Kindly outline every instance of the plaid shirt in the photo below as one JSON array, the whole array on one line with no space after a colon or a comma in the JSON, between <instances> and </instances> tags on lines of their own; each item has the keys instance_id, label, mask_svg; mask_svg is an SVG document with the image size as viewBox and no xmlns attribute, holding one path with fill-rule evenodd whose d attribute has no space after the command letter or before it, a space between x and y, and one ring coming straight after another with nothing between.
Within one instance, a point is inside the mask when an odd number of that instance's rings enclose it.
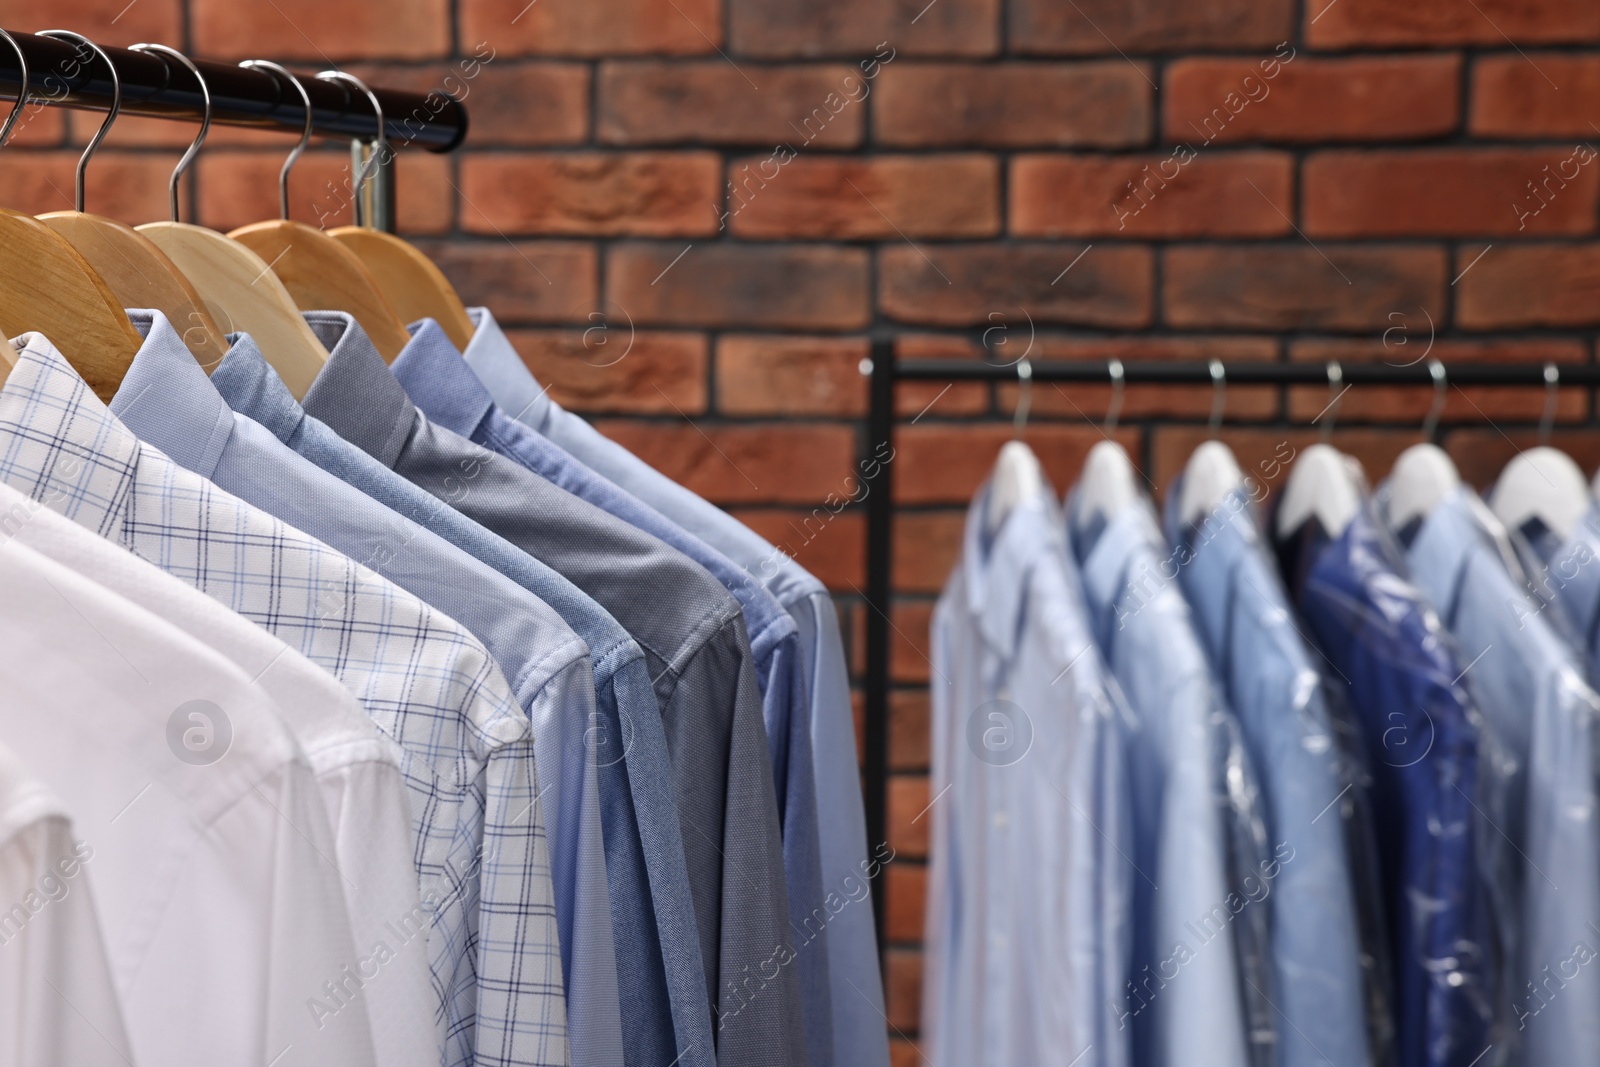
<instances>
[{"instance_id":1,"label":"plaid shirt","mask_svg":"<svg viewBox=\"0 0 1600 1067\"><path fill-rule=\"evenodd\" d=\"M547 1065L564 1067L568 1060L559 944L529 723L487 650L458 624L340 553L232 497L135 438L101 403L60 354L40 334L26 334L19 361L0 392L0 479L180 577L260 625L338 676L361 700L379 727L399 744L415 814L415 853L429 925L429 952L444 1042L444 1065ZM396 937L414 937L415 917L394 916Z\"/></svg>"}]
</instances>

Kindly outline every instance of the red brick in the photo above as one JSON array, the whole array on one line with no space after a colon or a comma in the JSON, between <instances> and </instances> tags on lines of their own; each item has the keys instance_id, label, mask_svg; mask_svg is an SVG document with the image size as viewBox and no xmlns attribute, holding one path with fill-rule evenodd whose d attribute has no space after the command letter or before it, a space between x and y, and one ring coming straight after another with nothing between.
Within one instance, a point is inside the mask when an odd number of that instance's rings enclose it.
<instances>
[{"instance_id":1,"label":"red brick","mask_svg":"<svg viewBox=\"0 0 1600 1067\"><path fill-rule=\"evenodd\" d=\"M601 431L695 493L719 503L802 503L808 506L832 493L851 475L856 461L854 433L849 427L794 423L753 426L724 426L692 424L687 420L652 422L604 420L597 424Z\"/></svg>"},{"instance_id":2,"label":"red brick","mask_svg":"<svg viewBox=\"0 0 1600 1067\"><path fill-rule=\"evenodd\" d=\"M1442 445L1455 462L1462 479L1484 491L1492 487L1506 464L1518 454L1541 443L1536 430L1482 426L1480 417L1469 420L1470 425L1446 434ZM1552 432L1549 444L1568 454L1587 472L1600 468L1600 438L1591 427L1578 430Z\"/></svg>"},{"instance_id":3,"label":"red brick","mask_svg":"<svg viewBox=\"0 0 1600 1067\"><path fill-rule=\"evenodd\" d=\"M1600 323L1600 244L1592 243L1561 245L1545 244L1492 247L1476 263L1472 261L1484 251L1475 245L1463 246L1456 254L1456 272L1463 272L1457 285L1457 323L1468 329L1591 326Z\"/></svg>"},{"instance_id":4,"label":"red brick","mask_svg":"<svg viewBox=\"0 0 1600 1067\"><path fill-rule=\"evenodd\" d=\"M894 690L890 696L889 746L889 760L891 769L905 771L924 771L931 765L930 712L930 700L928 690Z\"/></svg>"},{"instance_id":5,"label":"red brick","mask_svg":"<svg viewBox=\"0 0 1600 1067\"><path fill-rule=\"evenodd\" d=\"M1147 67L1118 60L1070 64L1014 63L979 65L899 62L883 69L878 83L873 137L881 144L902 147L1093 147L1118 148L1147 143L1151 134L1153 87Z\"/></svg>"},{"instance_id":6,"label":"red brick","mask_svg":"<svg viewBox=\"0 0 1600 1067\"><path fill-rule=\"evenodd\" d=\"M888 827L889 843L895 850L897 857L916 859L927 856L928 829L932 819L932 812L928 810L930 799L928 780L925 776L895 775L888 780Z\"/></svg>"},{"instance_id":7,"label":"red brick","mask_svg":"<svg viewBox=\"0 0 1600 1067\"><path fill-rule=\"evenodd\" d=\"M859 367L869 352L866 339L755 335L725 335L717 344L717 392L719 412L729 415L815 415L859 418L866 413L867 380Z\"/></svg>"},{"instance_id":8,"label":"red brick","mask_svg":"<svg viewBox=\"0 0 1600 1067\"><path fill-rule=\"evenodd\" d=\"M477 66L477 76L466 83L467 94L461 98L470 112L469 145L476 147L495 145L526 146L570 145L583 143L589 136L590 72L587 64L558 62L523 62L501 59ZM438 71L431 71L435 84L441 82ZM435 87L416 86L420 92ZM397 81L389 80L382 84L397 85Z\"/></svg>"},{"instance_id":9,"label":"red brick","mask_svg":"<svg viewBox=\"0 0 1600 1067\"><path fill-rule=\"evenodd\" d=\"M870 85L857 66L844 64L767 66L741 64L737 69L721 59L691 62L625 61L601 63L599 76L598 137L606 143L626 145L717 144L846 148L860 144ZM748 78L760 86L760 92L752 91Z\"/></svg>"},{"instance_id":10,"label":"red brick","mask_svg":"<svg viewBox=\"0 0 1600 1067\"><path fill-rule=\"evenodd\" d=\"M169 42L181 47L184 39L184 17L182 0L143 0L127 7L105 3L100 0L25 0L7 5L4 22L12 33L36 33L45 29L66 28L84 35L102 46L125 48L135 43L150 41Z\"/></svg>"},{"instance_id":11,"label":"red brick","mask_svg":"<svg viewBox=\"0 0 1600 1067\"><path fill-rule=\"evenodd\" d=\"M836 593L850 595L865 586L865 523L862 511L846 509L834 515L824 506L821 516L813 509L801 511L787 509L735 510L734 515Z\"/></svg>"},{"instance_id":12,"label":"red brick","mask_svg":"<svg viewBox=\"0 0 1600 1067\"><path fill-rule=\"evenodd\" d=\"M1199 147L1204 143L1358 141L1408 140L1435 137L1456 130L1459 120L1460 57L1452 55L1407 55L1322 58L1300 54L1285 65L1273 55L1260 58L1183 58L1167 67L1162 117L1165 138Z\"/></svg>"},{"instance_id":13,"label":"red brick","mask_svg":"<svg viewBox=\"0 0 1600 1067\"><path fill-rule=\"evenodd\" d=\"M1324 363L1337 360L1342 366L1380 361L1402 366L1417 364L1426 358L1441 360L1449 373L1456 365L1487 362L1494 363L1568 364L1589 362L1585 344L1575 340L1466 341L1443 339L1430 344L1426 318L1414 310L1412 314L1394 319L1395 332L1375 339L1308 339L1292 343L1290 352L1294 361ZM1341 399L1335 417L1338 424L1349 422L1393 422L1420 427L1436 396L1431 385L1412 388L1352 387ZM1537 422L1543 414L1548 395L1543 388L1450 387L1442 414L1443 419L1473 421L1492 411L1494 417ZM1293 387L1290 391L1290 419L1307 422L1327 406L1330 398L1327 388ZM1582 418L1587 410L1587 389L1559 389L1556 417L1564 422Z\"/></svg>"},{"instance_id":14,"label":"red brick","mask_svg":"<svg viewBox=\"0 0 1600 1067\"><path fill-rule=\"evenodd\" d=\"M927 1062L917 1044L905 1038L898 1036L892 1036L890 1040L890 1067L916 1067Z\"/></svg>"},{"instance_id":15,"label":"red brick","mask_svg":"<svg viewBox=\"0 0 1600 1067\"><path fill-rule=\"evenodd\" d=\"M1288 153L1256 151L1180 155L1175 152L1131 156L1029 155L1012 158L1010 232L1027 237L1120 237L1279 236L1292 232L1294 159Z\"/></svg>"},{"instance_id":16,"label":"red brick","mask_svg":"<svg viewBox=\"0 0 1600 1067\"><path fill-rule=\"evenodd\" d=\"M1600 200L1600 165L1590 149L1586 165L1569 148L1512 150L1336 151L1315 154L1305 163L1303 175L1304 229L1309 237L1444 236L1593 233L1596 205Z\"/></svg>"},{"instance_id":17,"label":"red brick","mask_svg":"<svg viewBox=\"0 0 1600 1067\"><path fill-rule=\"evenodd\" d=\"M967 504L982 481L990 475L1001 445L1012 439L1012 426L992 424L923 424L901 427L896 436L894 491L896 502L903 504ZM1104 438L1097 426L1030 425L1024 438L1039 458L1048 479L1058 494L1074 484L1089 449ZM1137 439L1136 431L1124 427L1114 437L1132 451Z\"/></svg>"},{"instance_id":18,"label":"red brick","mask_svg":"<svg viewBox=\"0 0 1600 1067\"><path fill-rule=\"evenodd\" d=\"M1379 333L1390 324L1388 313L1426 306L1441 323L1448 278L1446 258L1442 249L1409 247L1311 245L1300 243L1284 245L1175 246L1164 251L1164 316L1168 324L1179 328L1343 331Z\"/></svg>"},{"instance_id":19,"label":"red brick","mask_svg":"<svg viewBox=\"0 0 1600 1067\"><path fill-rule=\"evenodd\" d=\"M284 153L229 149L201 152L195 164L199 174L200 197L197 221L220 232L279 216L278 179ZM452 227L455 195L451 186L449 157L419 152L401 153L396 164L398 230L405 234L438 234ZM306 152L290 175L290 217L311 225L338 226L352 222L350 154L346 151Z\"/></svg>"},{"instance_id":20,"label":"red brick","mask_svg":"<svg viewBox=\"0 0 1600 1067\"><path fill-rule=\"evenodd\" d=\"M926 415L938 418L988 413L991 408L991 386L981 382L957 382L933 383L902 381L896 384L896 415L909 420ZM965 360L984 358L984 351L972 338L938 334L900 333L895 338L896 359L942 359Z\"/></svg>"},{"instance_id":21,"label":"red brick","mask_svg":"<svg viewBox=\"0 0 1600 1067\"><path fill-rule=\"evenodd\" d=\"M885 873L888 908L886 933L889 943L921 942L923 936L927 869L924 865L897 862L889 865Z\"/></svg>"},{"instance_id":22,"label":"red brick","mask_svg":"<svg viewBox=\"0 0 1600 1067\"><path fill-rule=\"evenodd\" d=\"M899 320L948 326L983 326L1022 331L1031 323L1065 323L1128 329L1146 326L1151 319L1153 255L1146 247L1107 245L1086 250L1076 245L1036 243L1021 245L886 246L880 252L879 301L884 314Z\"/></svg>"},{"instance_id":23,"label":"red brick","mask_svg":"<svg viewBox=\"0 0 1600 1067\"><path fill-rule=\"evenodd\" d=\"M1293 460L1308 446L1320 440L1319 428L1300 426L1285 429L1224 427L1218 437L1232 449L1242 469L1251 474L1273 494L1282 489L1293 471ZM1399 453L1420 439L1417 430L1361 429L1336 429L1331 444L1358 459L1372 484L1385 477ZM1196 448L1211 436L1205 425L1166 425L1153 428L1151 450L1153 475L1161 500Z\"/></svg>"},{"instance_id":24,"label":"red brick","mask_svg":"<svg viewBox=\"0 0 1600 1067\"><path fill-rule=\"evenodd\" d=\"M500 324L582 324L585 330L604 326L607 341L627 324L619 309L612 307L609 317L600 310L598 291L598 254L593 244L565 241L511 241L491 238L467 241L461 240L417 242L419 247L441 268L467 306L489 306ZM597 343L600 332L589 335Z\"/></svg>"},{"instance_id":25,"label":"red brick","mask_svg":"<svg viewBox=\"0 0 1600 1067\"><path fill-rule=\"evenodd\" d=\"M798 157L783 165L768 156L730 162L725 206L735 235L752 238L825 238L843 240L892 240L896 238L996 236L1000 228L999 165L992 157L976 155L942 156L933 155L849 159Z\"/></svg>"},{"instance_id":26,"label":"red brick","mask_svg":"<svg viewBox=\"0 0 1600 1067\"><path fill-rule=\"evenodd\" d=\"M886 953L886 1012L891 1026L903 1032L914 1032L919 1020L922 977L922 961L920 952L892 949Z\"/></svg>"},{"instance_id":27,"label":"red brick","mask_svg":"<svg viewBox=\"0 0 1600 1067\"><path fill-rule=\"evenodd\" d=\"M737 54L774 58L833 56L856 57L911 55L985 56L998 52L1000 0L942 0L931 6L920 0L821 0L803 5L778 0L729 0L730 39Z\"/></svg>"},{"instance_id":28,"label":"red brick","mask_svg":"<svg viewBox=\"0 0 1600 1067\"><path fill-rule=\"evenodd\" d=\"M233 0L191 0L189 7L193 54L211 59L241 59L270 56L282 61L293 59L330 65L334 60L367 58L418 59L441 57L449 53L451 37L449 0L387 0L383 3L329 3L324 0L275 0L266 4L239 4Z\"/></svg>"},{"instance_id":29,"label":"red brick","mask_svg":"<svg viewBox=\"0 0 1600 1067\"><path fill-rule=\"evenodd\" d=\"M1547 44L1600 39L1600 7L1587 0L1478 0L1466 5L1453 0L1420 0L1402 5L1386 0L1305 0L1306 43L1317 48L1478 45L1500 48L1507 44Z\"/></svg>"},{"instance_id":30,"label":"red brick","mask_svg":"<svg viewBox=\"0 0 1600 1067\"><path fill-rule=\"evenodd\" d=\"M95 155L87 171L86 202L87 211L133 225L169 218L169 203L167 185L171 169L170 162L155 156L108 151ZM13 211L30 214L74 209L75 170L80 153L73 151L0 151L0 188L5 189L4 206ZM186 177L179 193L185 206L193 177Z\"/></svg>"},{"instance_id":31,"label":"red brick","mask_svg":"<svg viewBox=\"0 0 1600 1067\"><path fill-rule=\"evenodd\" d=\"M486 41L509 55L562 55L589 58L623 55L715 53L723 43L723 16L721 0L678 0L666 5L646 0L512 0L460 0L460 19L463 41Z\"/></svg>"},{"instance_id":32,"label":"red brick","mask_svg":"<svg viewBox=\"0 0 1600 1067\"><path fill-rule=\"evenodd\" d=\"M580 153L573 154L469 155L462 160L461 190L463 227L470 232L572 235L697 236L716 232L720 160L708 152Z\"/></svg>"},{"instance_id":33,"label":"red brick","mask_svg":"<svg viewBox=\"0 0 1600 1067\"><path fill-rule=\"evenodd\" d=\"M1187 337L1135 337L1084 338L1040 337L1030 357L1036 366L1054 360L1106 362L1116 357L1126 363L1142 360L1210 360L1261 362L1277 359L1277 342L1268 337L1191 336ZM1177 418L1209 419L1213 394L1209 387L1145 385L1124 386L1121 419ZM1036 382L1032 386L1031 417L1051 416L1102 421L1109 412L1113 391L1111 384ZM1278 414L1278 389L1273 386L1233 386L1224 391L1224 417L1228 420L1272 418ZM1008 384L999 386L998 408L1007 417L1014 411L1019 386Z\"/></svg>"},{"instance_id":34,"label":"red brick","mask_svg":"<svg viewBox=\"0 0 1600 1067\"><path fill-rule=\"evenodd\" d=\"M897 683L927 684L931 673L930 644L929 636L933 603L926 600L896 601L892 612L893 620L890 638L890 679ZM914 829L913 840L920 841L920 851L906 853L910 855L925 855L926 818L919 822ZM891 834L890 842L898 847L897 839ZM908 818L917 809L907 813Z\"/></svg>"},{"instance_id":35,"label":"red brick","mask_svg":"<svg viewBox=\"0 0 1600 1067\"><path fill-rule=\"evenodd\" d=\"M1035 54L1115 54L1250 49L1268 49L1292 35L1292 0L1208 0L1204 4L1185 0L1152 0L1134 5L1114 0L1078 0L1064 5L1052 0L1014 0L1009 19L1009 42L1014 51Z\"/></svg>"},{"instance_id":36,"label":"red brick","mask_svg":"<svg viewBox=\"0 0 1600 1067\"><path fill-rule=\"evenodd\" d=\"M512 330L507 333L525 363L560 405L584 412L699 415L707 409L707 341L703 335L653 331L635 331L618 321L606 324L599 322L588 330Z\"/></svg>"},{"instance_id":37,"label":"red brick","mask_svg":"<svg viewBox=\"0 0 1600 1067\"><path fill-rule=\"evenodd\" d=\"M692 245L688 251L674 243L624 243L609 249L606 262L608 294L640 323L669 325L790 330L848 330L865 328L870 319L867 254L863 250L820 246L737 245L726 243Z\"/></svg>"},{"instance_id":38,"label":"red brick","mask_svg":"<svg viewBox=\"0 0 1600 1067\"><path fill-rule=\"evenodd\" d=\"M960 555L965 526L965 511L910 512L902 511L895 517L892 585L897 591L932 594L940 593Z\"/></svg>"},{"instance_id":39,"label":"red brick","mask_svg":"<svg viewBox=\"0 0 1600 1067\"><path fill-rule=\"evenodd\" d=\"M1514 54L1482 56L1473 63L1469 118L1469 129L1475 136L1511 139L1535 139L1574 137L1587 141L1595 136L1591 103L1600 96L1600 56L1592 54L1570 55L1540 53L1536 60Z\"/></svg>"}]
</instances>

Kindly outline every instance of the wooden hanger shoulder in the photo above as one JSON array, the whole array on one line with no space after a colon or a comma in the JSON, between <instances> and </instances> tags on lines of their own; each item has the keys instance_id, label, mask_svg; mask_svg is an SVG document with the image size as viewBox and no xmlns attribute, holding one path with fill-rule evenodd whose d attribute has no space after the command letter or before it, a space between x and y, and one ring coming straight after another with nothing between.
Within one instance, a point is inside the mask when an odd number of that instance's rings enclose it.
<instances>
[{"instance_id":1,"label":"wooden hanger shoulder","mask_svg":"<svg viewBox=\"0 0 1600 1067\"><path fill-rule=\"evenodd\" d=\"M444 274L430 258L409 242L390 233L359 226L345 226L328 231L330 236L352 251L363 263L380 289L407 323L430 317L437 321L457 348L464 350L476 329L467 314L464 303Z\"/></svg>"},{"instance_id":2,"label":"wooden hanger shoulder","mask_svg":"<svg viewBox=\"0 0 1600 1067\"><path fill-rule=\"evenodd\" d=\"M215 320L226 330L248 332L295 397L302 398L328 358L326 350L302 317L292 297L267 263L246 246L215 231L185 223L161 222L140 225L137 231L149 238L192 280Z\"/></svg>"},{"instance_id":3,"label":"wooden hanger shoulder","mask_svg":"<svg viewBox=\"0 0 1600 1067\"><path fill-rule=\"evenodd\" d=\"M11 337L35 330L49 339L99 397L108 402L114 396L143 341L109 288L84 258L61 236L33 217L9 211L0 211L0 334Z\"/></svg>"},{"instance_id":4,"label":"wooden hanger shoulder","mask_svg":"<svg viewBox=\"0 0 1600 1067\"><path fill-rule=\"evenodd\" d=\"M209 371L227 354L228 343L188 278L149 238L121 222L89 214L63 210L38 216L41 221L70 243L99 274L123 308L151 308L163 312L199 362Z\"/></svg>"},{"instance_id":5,"label":"wooden hanger shoulder","mask_svg":"<svg viewBox=\"0 0 1600 1067\"><path fill-rule=\"evenodd\" d=\"M355 253L319 229L288 220L270 220L231 231L228 236L250 248L270 264L301 310L337 310L349 313L356 319L387 363L393 361L411 338L405 324Z\"/></svg>"}]
</instances>

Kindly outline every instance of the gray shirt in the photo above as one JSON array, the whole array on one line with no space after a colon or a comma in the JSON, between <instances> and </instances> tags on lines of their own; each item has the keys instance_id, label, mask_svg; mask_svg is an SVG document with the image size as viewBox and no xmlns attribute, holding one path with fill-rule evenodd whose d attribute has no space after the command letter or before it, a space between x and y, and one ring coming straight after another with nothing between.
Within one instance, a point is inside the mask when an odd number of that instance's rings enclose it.
<instances>
[{"instance_id":1,"label":"gray shirt","mask_svg":"<svg viewBox=\"0 0 1600 1067\"><path fill-rule=\"evenodd\" d=\"M348 347L334 352L304 399L304 410L380 461L563 574L618 619L644 650L663 714L708 990L717 1019L718 1062L724 1067L805 1064L806 1052L776 802L756 670L739 604L716 579L687 557L495 452L491 429L482 426L471 441L426 420L375 352ZM466 469L472 472L470 493L458 492ZM439 329L426 320L419 330Z\"/></svg>"}]
</instances>

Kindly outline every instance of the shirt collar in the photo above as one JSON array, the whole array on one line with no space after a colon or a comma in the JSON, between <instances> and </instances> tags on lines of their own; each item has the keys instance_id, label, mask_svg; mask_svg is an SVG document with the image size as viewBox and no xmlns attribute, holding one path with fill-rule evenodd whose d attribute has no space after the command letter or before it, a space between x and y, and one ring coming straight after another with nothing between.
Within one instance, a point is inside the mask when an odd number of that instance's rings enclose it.
<instances>
[{"instance_id":1,"label":"shirt collar","mask_svg":"<svg viewBox=\"0 0 1600 1067\"><path fill-rule=\"evenodd\" d=\"M991 536L987 529L988 498L992 485L984 483L968 512L964 533L963 566L967 609L989 645L1004 655L1014 654L1030 576L1035 565L1050 553L1065 553L1065 538L1050 495L1045 492L1016 503L1001 525Z\"/></svg>"},{"instance_id":2,"label":"shirt collar","mask_svg":"<svg viewBox=\"0 0 1600 1067\"><path fill-rule=\"evenodd\" d=\"M329 424L338 434L392 468L416 421L417 413L403 389L366 335L355 327L355 319L344 312L304 312L304 318L330 352L328 360L301 402L304 413Z\"/></svg>"},{"instance_id":3,"label":"shirt collar","mask_svg":"<svg viewBox=\"0 0 1600 1067\"><path fill-rule=\"evenodd\" d=\"M0 475L10 485L103 535L111 535L126 510L140 452L139 439L114 417L58 350L42 334L30 332L17 337L18 359L0 392Z\"/></svg>"},{"instance_id":4,"label":"shirt collar","mask_svg":"<svg viewBox=\"0 0 1600 1067\"><path fill-rule=\"evenodd\" d=\"M426 395L428 417L434 422L469 437L495 405L495 400L434 319L422 319L410 326L412 338L392 365L392 373L409 394Z\"/></svg>"},{"instance_id":5,"label":"shirt collar","mask_svg":"<svg viewBox=\"0 0 1600 1067\"><path fill-rule=\"evenodd\" d=\"M211 383L231 409L263 426L285 443L291 441L305 419L304 411L256 346L246 346L235 344L211 375Z\"/></svg>"},{"instance_id":6,"label":"shirt collar","mask_svg":"<svg viewBox=\"0 0 1600 1067\"><path fill-rule=\"evenodd\" d=\"M1198 521L1185 525L1180 521L1177 508L1182 496L1184 477L1181 473L1167 493L1165 509L1165 530L1175 550L1172 566L1179 568L1192 610L1203 622L1202 631L1209 641L1228 632L1227 622L1234 598L1230 595L1237 573L1250 557L1264 558L1265 549L1254 515L1251 497L1245 488L1235 488Z\"/></svg>"},{"instance_id":7,"label":"shirt collar","mask_svg":"<svg viewBox=\"0 0 1600 1067\"><path fill-rule=\"evenodd\" d=\"M1085 594L1100 616L1111 611L1127 579L1128 569L1140 555L1158 555L1152 547L1161 543L1150 503L1142 497L1109 518L1086 553L1080 552ZM1069 513L1077 513L1077 495L1075 491L1068 502ZM1163 580L1171 576L1162 575Z\"/></svg>"},{"instance_id":8,"label":"shirt collar","mask_svg":"<svg viewBox=\"0 0 1600 1067\"><path fill-rule=\"evenodd\" d=\"M554 405L546 389L536 380L487 308L468 308L468 315L476 327L472 338L462 355L465 361L500 408L514 419L544 433Z\"/></svg>"},{"instance_id":9,"label":"shirt collar","mask_svg":"<svg viewBox=\"0 0 1600 1067\"><path fill-rule=\"evenodd\" d=\"M140 438L164 452L178 464L210 479L234 431L233 413L166 317L157 310L128 310L128 318L145 339L110 404L110 411ZM233 334L232 347L256 347L247 334Z\"/></svg>"}]
</instances>

